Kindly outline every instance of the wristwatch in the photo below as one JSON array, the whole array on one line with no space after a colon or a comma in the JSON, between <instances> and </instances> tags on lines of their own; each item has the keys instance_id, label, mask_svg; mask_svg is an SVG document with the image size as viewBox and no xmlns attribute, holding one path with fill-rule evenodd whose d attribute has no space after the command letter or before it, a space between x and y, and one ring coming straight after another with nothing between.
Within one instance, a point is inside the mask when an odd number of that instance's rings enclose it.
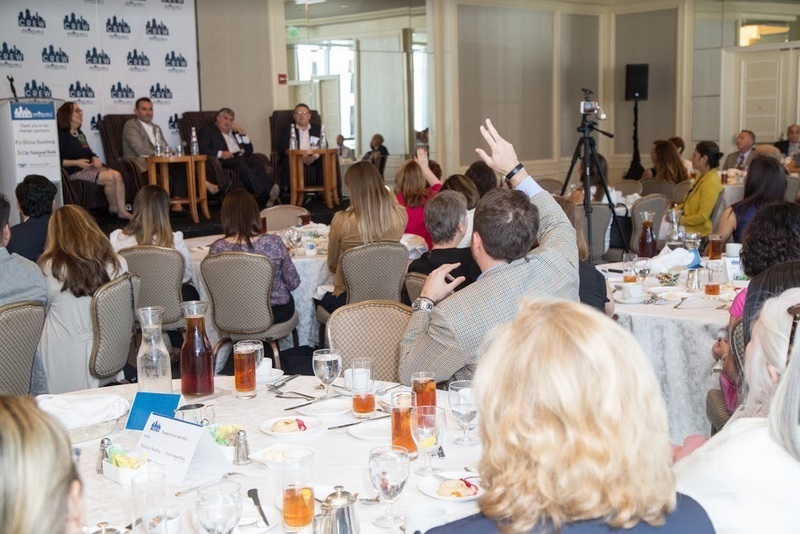
<instances>
[{"instance_id":1,"label":"wristwatch","mask_svg":"<svg viewBox=\"0 0 800 534\"><path fill-rule=\"evenodd\" d=\"M434 302L430 299L426 297L418 297L413 303L411 307L413 311L424 311L428 312L432 311L434 306Z\"/></svg>"}]
</instances>

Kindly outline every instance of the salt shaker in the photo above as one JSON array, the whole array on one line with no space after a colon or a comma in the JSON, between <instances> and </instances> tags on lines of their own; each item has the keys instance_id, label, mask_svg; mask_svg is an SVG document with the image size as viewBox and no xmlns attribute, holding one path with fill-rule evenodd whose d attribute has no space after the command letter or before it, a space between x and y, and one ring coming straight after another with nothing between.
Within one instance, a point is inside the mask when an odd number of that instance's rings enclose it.
<instances>
[{"instance_id":1,"label":"salt shaker","mask_svg":"<svg viewBox=\"0 0 800 534\"><path fill-rule=\"evenodd\" d=\"M97 464L96 471L99 475L103 473L103 461L108 459L108 448L111 444L111 441L107 436L100 441L100 447Z\"/></svg>"},{"instance_id":2,"label":"salt shaker","mask_svg":"<svg viewBox=\"0 0 800 534\"><path fill-rule=\"evenodd\" d=\"M239 430L237 433L237 437L234 455L233 465L245 465L251 463L249 456L249 447L245 430Z\"/></svg>"}]
</instances>

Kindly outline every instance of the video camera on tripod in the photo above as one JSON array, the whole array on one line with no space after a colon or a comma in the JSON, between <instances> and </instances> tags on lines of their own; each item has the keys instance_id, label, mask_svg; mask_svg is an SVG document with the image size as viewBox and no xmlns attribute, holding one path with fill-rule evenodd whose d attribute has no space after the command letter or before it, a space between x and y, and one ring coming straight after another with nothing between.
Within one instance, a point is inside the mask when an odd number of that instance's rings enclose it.
<instances>
[{"instance_id":1,"label":"video camera on tripod","mask_svg":"<svg viewBox=\"0 0 800 534\"><path fill-rule=\"evenodd\" d=\"M584 95L584 100L580 102L580 112L582 115L586 115L594 113L599 120L605 120L607 117L603 111L598 101L593 100L593 92L589 89L582 88Z\"/></svg>"}]
</instances>

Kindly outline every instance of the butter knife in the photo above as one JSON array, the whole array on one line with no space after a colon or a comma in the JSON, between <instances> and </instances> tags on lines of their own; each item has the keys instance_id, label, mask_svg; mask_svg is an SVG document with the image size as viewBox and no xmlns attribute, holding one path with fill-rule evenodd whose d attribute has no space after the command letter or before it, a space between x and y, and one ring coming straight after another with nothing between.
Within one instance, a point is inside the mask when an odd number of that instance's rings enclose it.
<instances>
[{"instance_id":1,"label":"butter knife","mask_svg":"<svg viewBox=\"0 0 800 534\"><path fill-rule=\"evenodd\" d=\"M255 505L261 517L265 523L267 528L271 527L265 513L264 512L259 499L258 491L255 487L247 491L247 495L251 498Z\"/></svg>"},{"instance_id":2,"label":"butter knife","mask_svg":"<svg viewBox=\"0 0 800 534\"><path fill-rule=\"evenodd\" d=\"M274 387L279 388L281 387L290 381L300 376L299 374L294 374L296 375L291 375L280 380L273 384Z\"/></svg>"},{"instance_id":3,"label":"butter knife","mask_svg":"<svg viewBox=\"0 0 800 534\"><path fill-rule=\"evenodd\" d=\"M365 422L373 421L387 418L391 417L391 413L386 415L384 415L361 420L354 422L349 423L335 426L331 427L328 427L328 430L332 430L344 428L353 426L358 425Z\"/></svg>"},{"instance_id":4,"label":"butter knife","mask_svg":"<svg viewBox=\"0 0 800 534\"><path fill-rule=\"evenodd\" d=\"M302 404L288 407L283 410L288 411L293 410L299 408L305 407L320 401L337 398L342 397L341 393L336 395L328 396L323 396Z\"/></svg>"}]
</instances>

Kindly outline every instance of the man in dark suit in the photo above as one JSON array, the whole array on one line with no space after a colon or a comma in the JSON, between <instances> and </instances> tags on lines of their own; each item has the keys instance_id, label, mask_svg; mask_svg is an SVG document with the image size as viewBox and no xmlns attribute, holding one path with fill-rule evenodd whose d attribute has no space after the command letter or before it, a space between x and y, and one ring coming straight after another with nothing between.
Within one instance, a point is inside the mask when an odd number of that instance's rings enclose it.
<instances>
[{"instance_id":1,"label":"man in dark suit","mask_svg":"<svg viewBox=\"0 0 800 534\"><path fill-rule=\"evenodd\" d=\"M793 157L800 155L800 125L794 124L787 128L787 140L778 141L773 145L776 147L786 156Z\"/></svg>"},{"instance_id":2,"label":"man in dark suit","mask_svg":"<svg viewBox=\"0 0 800 534\"><path fill-rule=\"evenodd\" d=\"M9 253L15 253L32 261L36 262L44 250L49 220L53 209L53 205L57 190L56 186L46 177L39 175L28 175L17 186L15 190L18 207L23 216L23 221L11 228L11 239L7 246Z\"/></svg>"},{"instance_id":3,"label":"man in dark suit","mask_svg":"<svg viewBox=\"0 0 800 534\"><path fill-rule=\"evenodd\" d=\"M320 126L311 124L311 110L306 104L300 103L295 106L293 115L294 123L287 124L281 131L278 143L278 156L280 160L281 177L280 175L281 187L286 194L289 190L289 162L288 155L290 148L290 143L292 127L294 127L299 150L310 150L312 145L319 146L321 131ZM318 154L308 154L303 158L306 183L310 185L321 185L323 180L322 161Z\"/></svg>"},{"instance_id":4,"label":"man in dark suit","mask_svg":"<svg viewBox=\"0 0 800 534\"><path fill-rule=\"evenodd\" d=\"M224 168L234 170L236 178L234 188L245 188L255 196L259 204L270 206L274 204L280 190L274 183L274 179L260 158L253 156L253 146L244 130L235 121L235 112L229 108L222 108L217 115L215 125L204 129L200 133L198 138L200 153L212 157L217 157Z\"/></svg>"}]
</instances>

